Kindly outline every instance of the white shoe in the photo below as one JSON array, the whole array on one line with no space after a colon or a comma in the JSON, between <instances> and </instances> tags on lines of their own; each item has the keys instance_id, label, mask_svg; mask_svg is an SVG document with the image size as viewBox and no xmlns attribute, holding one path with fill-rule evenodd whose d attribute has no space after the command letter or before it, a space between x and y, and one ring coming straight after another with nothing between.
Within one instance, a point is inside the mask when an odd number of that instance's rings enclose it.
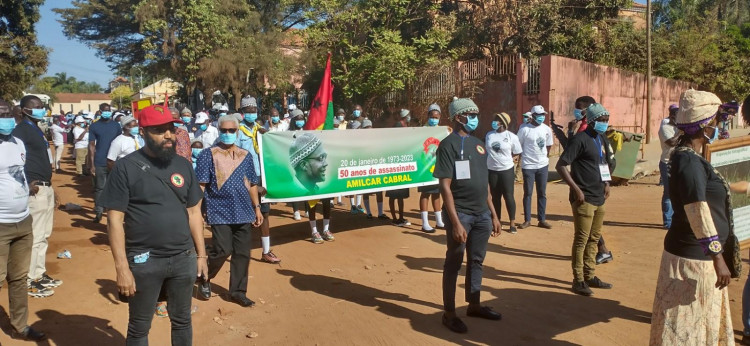
<instances>
[{"instance_id":1,"label":"white shoe","mask_svg":"<svg viewBox=\"0 0 750 346\"><path fill-rule=\"evenodd\" d=\"M295 211L294 214L294 220L298 220L297 221L301 220L301 216L299 211Z\"/></svg>"}]
</instances>

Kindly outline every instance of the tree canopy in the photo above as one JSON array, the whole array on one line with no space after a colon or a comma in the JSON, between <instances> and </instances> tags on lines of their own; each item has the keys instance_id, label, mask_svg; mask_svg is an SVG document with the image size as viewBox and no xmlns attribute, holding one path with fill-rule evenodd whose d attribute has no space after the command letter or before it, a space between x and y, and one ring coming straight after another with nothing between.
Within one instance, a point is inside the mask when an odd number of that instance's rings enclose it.
<instances>
[{"instance_id":1,"label":"tree canopy","mask_svg":"<svg viewBox=\"0 0 750 346\"><path fill-rule=\"evenodd\" d=\"M44 73L47 67L47 49L37 44L35 25L40 18L39 7L44 0L17 0L15 1L0 1L0 81L0 97L9 101L15 98L19 98L24 90L37 78Z\"/></svg>"}]
</instances>

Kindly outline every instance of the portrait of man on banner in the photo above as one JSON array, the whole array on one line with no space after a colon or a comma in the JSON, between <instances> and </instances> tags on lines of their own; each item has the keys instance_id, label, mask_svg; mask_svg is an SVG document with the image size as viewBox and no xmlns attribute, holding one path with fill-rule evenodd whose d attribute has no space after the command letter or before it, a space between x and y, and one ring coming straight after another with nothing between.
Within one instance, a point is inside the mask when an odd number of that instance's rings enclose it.
<instances>
[{"instance_id":1,"label":"portrait of man on banner","mask_svg":"<svg viewBox=\"0 0 750 346\"><path fill-rule=\"evenodd\" d=\"M322 145L321 140L311 133L303 133L295 136L289 151L289 158L291 167L295 174L296 180L309 191L309 194L315 194L319 189L318 184L324 182L326 178L326 168L328 167L327 158L327 154Z\"/></svg>"}]
</instances>

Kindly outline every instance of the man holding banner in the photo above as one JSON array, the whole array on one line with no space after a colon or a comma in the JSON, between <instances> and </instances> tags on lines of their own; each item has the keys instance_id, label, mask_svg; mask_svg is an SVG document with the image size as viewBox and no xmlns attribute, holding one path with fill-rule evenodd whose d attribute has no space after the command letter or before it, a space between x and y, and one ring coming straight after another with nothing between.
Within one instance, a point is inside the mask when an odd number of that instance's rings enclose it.
<instances>
[{"instance_id":1,"label":"man holding banner","mask_svg":"<svg viewBox=\"0 0 750 346\"><path fill-rule=\"evenodd\" d=\"M489 191L487 160L483 142L477 138L470 135L478 126L479 109L470 98L455 99L450 105L450 116L454 126L453 132L440 142L437 152L437 159L433 176L439 179L440 192L445 201L444 208L448 217L446 222L447 240L447 248L443 276L443 294L444 312L441 322L452 331L465 334L469 329L455 313L455 299L457 276L463 261L464 253L468 249L465 295L468 306L467 315L492 320L500 320L503 316L489 307L480 305L480 294L482 279L482 265L490 235L497 238L502 230Z\"/></svg>"}]
</instances>

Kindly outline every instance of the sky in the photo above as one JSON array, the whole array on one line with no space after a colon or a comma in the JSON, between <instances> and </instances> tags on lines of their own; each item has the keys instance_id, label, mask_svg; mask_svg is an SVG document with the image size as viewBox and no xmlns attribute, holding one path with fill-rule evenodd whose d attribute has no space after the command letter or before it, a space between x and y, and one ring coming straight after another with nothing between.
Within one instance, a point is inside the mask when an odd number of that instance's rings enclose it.
<instances>
[{"instance_id":1,"label":"sky","mask_svg":"<svg viewBox=\"0 0 750 346\"><path fill-rule=\"evenodd\" d=\"M69 39L64 35L62 25L58 22L59 16L51 10L55 8L72 7L69 0L47 0L40 8L41 19L36 26L38 43L50 49L49 63L46 75L51 76L57 73L64 72L70 77L75 77L78 81L95 82L106 88L107 83L115 77L103 59L96 57L94 50L77 41Z\"/></svg>"},{"instance_id":2,"label":"sky","mask_svg":"<svg viewBox=\"0 0 750 346\"><path fill-rule=\"evenodd\" d=\"M109 81L115 77L103 59L97 57L94 50L77 41L69 39L62 33L62 25L58 22L59 16L51 10L60 7L72 7L70 0L48 0L41 6L40 11L41 18L37 26L38 40L40 44L50 49L48 69L46 75L52 76L60 72L66 72L69 77L75 77L78 81L95 82L106 88ZM646 0L636 0L636 2L645 4Z\"/></svg>"}]
</instances>

